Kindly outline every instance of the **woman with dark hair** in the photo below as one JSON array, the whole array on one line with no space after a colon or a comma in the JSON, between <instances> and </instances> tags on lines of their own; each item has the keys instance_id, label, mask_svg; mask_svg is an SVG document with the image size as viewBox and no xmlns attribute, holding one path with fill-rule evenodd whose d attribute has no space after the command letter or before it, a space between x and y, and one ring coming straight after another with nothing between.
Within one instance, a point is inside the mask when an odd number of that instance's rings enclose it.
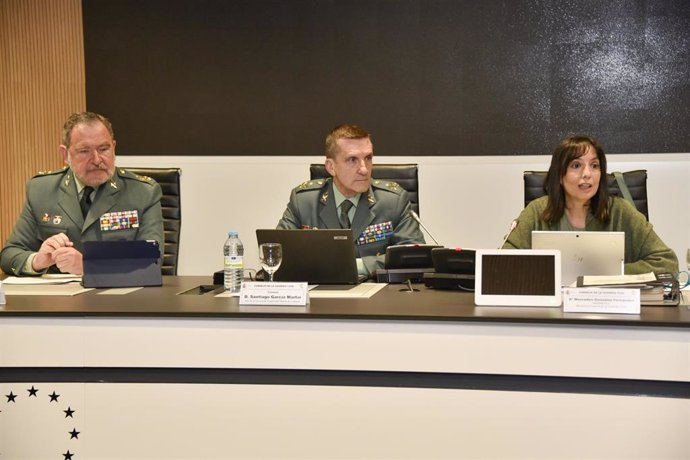
<instances>
[{"instance_id":1,"label":"woman with dark hair","mask_svg":"<svg viewBox=\"0 0 690 460\"><path fill-rule=\"evenodd\" d=\"M586 136L572 136L563 140L554 151L544 185L546 196L531 201L517 219L518 224L505 243L504 248L531 249L531 234L532 230L571 231L625 231L625 274L678 272L678 262L675 253L663 243L644 216L630 203L619 197L609 196L606 175L606 158L603 150L594 139Z\"/></svg>"}]
</instances>

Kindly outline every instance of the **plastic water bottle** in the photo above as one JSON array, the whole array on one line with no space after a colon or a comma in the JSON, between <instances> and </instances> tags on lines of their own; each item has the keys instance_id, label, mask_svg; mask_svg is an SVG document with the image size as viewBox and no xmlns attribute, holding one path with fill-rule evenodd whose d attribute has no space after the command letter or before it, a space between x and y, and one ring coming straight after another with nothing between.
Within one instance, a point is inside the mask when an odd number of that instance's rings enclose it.
<instances>
[{"instance_id":1,"label":"plastic water bottle","mask_svg":"<svg viewBox=\"0 0 690 460\"><path fill-rule=\"evenodd\" d=\"M241 284L243 277L243 245L236 231L232 230L228 232L228 237L223 246L224 258L224 286L225 290L235 293L240 291Z\"/></svg>"}]
</instances>

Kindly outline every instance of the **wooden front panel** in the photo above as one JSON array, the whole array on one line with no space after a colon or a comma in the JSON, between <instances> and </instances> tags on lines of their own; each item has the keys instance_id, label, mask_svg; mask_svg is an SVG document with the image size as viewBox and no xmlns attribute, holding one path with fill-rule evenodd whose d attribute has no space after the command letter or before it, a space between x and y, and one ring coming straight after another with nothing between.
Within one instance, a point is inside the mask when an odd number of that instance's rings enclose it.
<instances>
[{"instance_id":1,"label":"wooden front panel","mask_svg":"<svg viewBox=\"0 0 690 460\"><path fill-rule=\"evenodd\" d=\"M4 244L21 210L26 182L38 171L53 169L63 166L58 151L62 124L70 113L86 108L85 91L82 9L80 0L3 0L0 4L0 244Z\"/></svg>"}]
</instances>

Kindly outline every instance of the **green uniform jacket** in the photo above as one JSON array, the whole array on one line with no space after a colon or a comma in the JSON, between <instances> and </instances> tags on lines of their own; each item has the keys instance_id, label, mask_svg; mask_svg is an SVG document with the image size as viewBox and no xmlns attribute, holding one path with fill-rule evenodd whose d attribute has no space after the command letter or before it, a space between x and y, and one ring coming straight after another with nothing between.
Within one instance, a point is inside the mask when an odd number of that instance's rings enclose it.
<instances>
[{"instance_id":1,"label":"green uniform jacket","mask_svg":"<svg viewBox=\"0 0 690 460\"><path fill-rule=\"evenodd\" d=\"M394 182L373 179L368 193L361 196L352 221L352 233L355 240L357 257L361 258L368 271L373 274L376 269L384 267L385 251L388 246L403 244L424 244L424 238L418 225L409 215L411 207L407 192ZM333 182L331 178L305 182L292 190L287 208L277 227L281 229L307 229L311 228L330 229L340 229L340 225L333 194Z\"/></svg>"},{"instance_id":2,"label":"green uniform jacket","mask_svg":"<svg viewBox=\"0 0 690 460\"><path fill-rule=\"evenodd\" d=\"M113 177L99 188L85 220L82 215L72 170L67 167L57 171L37 175L27 183L26 202L18 220L0 255L0 267L8 274L21 275L26 261L30 254L38 251L43 242L52 235L65 233L78 251L83 253L83 242L97 240L157 240L162 253L164 246L164 232L160 200L162 195L161 188L154 180L117 168ZM114 222L123 218L130 220L130 224L121 225ZM59 272L56 266L51 266L49 272Z\"/></svg>"},{"instance_id":3,"label":"green uniform jacket","mask_svg":"<svg viewBox=\"0 0 690 460\"><path fill-rule=\"evenodd\" d=\"M668 247L663 242L654 231L653 227L639 211L630 203L619 197L611 197L610 220L605 224L595 219L589 220L586 226L586 231L625 231L625 264L624 269L626 274L636 274L652 272L658 273L667 272L674 273L678 271L678 261L674 252ZM548 230L555 231L559 230L558 223L549 225L540 218L548 202L548 196L543 196L529 203L519 216L517 226L511 234L503 247L510 249L531 249L531 231L536 230L543 231Z\"/></svg>"}]
</instances>

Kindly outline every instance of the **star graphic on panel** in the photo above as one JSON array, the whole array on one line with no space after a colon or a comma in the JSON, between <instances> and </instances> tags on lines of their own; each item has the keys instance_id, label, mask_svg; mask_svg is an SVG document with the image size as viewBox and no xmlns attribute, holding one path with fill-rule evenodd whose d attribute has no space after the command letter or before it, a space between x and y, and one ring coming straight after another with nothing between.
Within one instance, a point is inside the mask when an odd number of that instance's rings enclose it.
<instances>
[{"instance_id":1,"label":"star graphic on panel","mask_svg":"<svg viewBox=\"0 0 690 460\"><path fill-rule=\"evenodd\" d=\"M69 432L67 432L71 435L70 439L78 439L78 435L81 433L75 429L77 428L73 428L73 430Z\"/></svg>"},{"instance_id":2,"label":"star graphic on panel","mask_svg":"<svg viewBox=\"0 0 690 460\"><path fill-rule=\"evenodd\" d=\"M56 394L54 390L53 393L49 395L50 399L50 402L58 402L58 399L60 395Z\"/></svg>"},{"instance_id":3,"label":"star graphic on panel","mask_svg":"<svg viewBox=\"0 0 690 460\"><path fill-rule=\"evenodd\" d=\"M74 454L70 453L69 449L67 452L68 453L62 454L65 460L71 460Z\"/></svg>"},{"instance_id":4,"label":"star graphic on panel","mask_svg":"<svg viewBox=\"0 0 690 460\"><path fill-rule=\"evenodd\" d=\"M69 417L73 418L73 414L75 411L71 409L72 408L68 406L68 409L64 411L62 411L66 414L65 418Z\"/></svg>"},{"instance_id":5,"label":"star graphic on panel","mask_svg":"<svg viewBox=\"0 0 690 460\"><path fill-rule=\"evenodd\" d=\"M7 402L14 402L16 403L15 399L17 396L12 393L12 390L9 395L5 395L7 398Z\"/></svg>"},{"instance_id":6,"label":"star graphic on panel","mask_svg":"<svg viewBox=\"0 0 690 460\"><path fill-rule=\"evenodd\" d=\"M32 385L31 389L26 390L29 392L29 397L33 396L36 397L39 390L37 389Z\"/></svg>"}]
</instances>

